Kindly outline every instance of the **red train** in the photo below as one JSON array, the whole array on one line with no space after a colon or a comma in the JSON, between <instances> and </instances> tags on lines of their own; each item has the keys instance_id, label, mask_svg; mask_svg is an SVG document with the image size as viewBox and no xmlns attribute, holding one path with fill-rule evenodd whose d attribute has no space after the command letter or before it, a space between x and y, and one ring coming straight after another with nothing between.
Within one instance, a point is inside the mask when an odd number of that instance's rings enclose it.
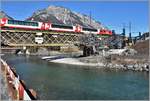
<instances>
[{"instance_id":1,"label":"red train","mask_svg":"<svg viewBox=\"0 0 150 101\"><path fill-rule=\"evenodd\" d=\"M71 26L59 24L49 23L40 22L30 21L24 21L14 20L10 20L6 18L2 18L1 20L0 18L0 23L1 29L6 28L14 28L21 29L36 30L47 30L56 31L71 32L81 32L87 34L85 33L90 33L104 35L112 35L112 31L105 29L94 29L83 27L79 25L75 26Z\"/></svg>"}]
</instances>

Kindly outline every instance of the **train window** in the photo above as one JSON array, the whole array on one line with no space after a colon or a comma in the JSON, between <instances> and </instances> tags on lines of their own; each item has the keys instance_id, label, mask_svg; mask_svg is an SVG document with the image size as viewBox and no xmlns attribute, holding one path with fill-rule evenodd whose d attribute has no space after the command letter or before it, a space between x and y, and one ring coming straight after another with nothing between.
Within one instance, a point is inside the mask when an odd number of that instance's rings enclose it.
<instances>
[{"instance_id":1,"label":"train window","mask_svg":"<svg viewBox=\"0 0 150 101\"><path fill-rule=\"evenodd\" d=\"M8 20L8 24L23 25L30 26L38 26L38 23L36 22L30 22L20 21L12 20Z\"/></svg>"},{"instance_id":2,"label":"train window","mask_svg":"<svg viewBox=\"0 0 150 101\"><path fill-rule=\"evenodd\" d=\"M16 21L16 24L19 25L19 21Z\"/></svg>"},{"instance_id":3,"label":"train window","mask_svg":"<svg viewBox=\"0 0 150 101\"><path fill-rule=\"evenodd\" d=\"M16 21L13 21L13 24L16 24Z\"/></svg>"},{"instance_id":4,"label":"train window","mask_svg":"<svg viewBox=\"0 0 150 101\"><path fill-rule=\"evenodd\" d=\"M29 26L32 26L30 22L29 21Z\"/></svg>"},{"instance_id":5,"label":"train window","mask_svg":"<svg viewBox=\"0 0 150 101\"><path fill-rule=\"evenodd\" d=\"M72 26L60 25L56 24L52 24L52 28L60 28L69 29L73 29L73 27Z\"/></svg>"},{"instance_id":6,"label":"train window","mask_svg":"<svg viewBox=\"0 0 150 101\"><path fill-rule=\"evenodd\" d=\"M29 25L32 26L32 24L33 23L29 22Z\"/></svg>"},{"instance_id":7,"label":"train window","mask_svg":"<svg viewBox=\"0 0 150 101\"><path fill-rule=\"evenodd\" d=\"M8 20L8 24L13 24L13 20Z\"/></svg>"},{"instance_id":8,"label":"train window","mask_svg":"<svg viewBox=\"0 0 150 101\"><path fill-rule=\"evenodd\" d=\"M19 26L20 25L23 25L22 21L18 21Z\"/></svg>"},{"instance_id":9,"label":"train window","mask_svg":"<svg viewBox=\"0 0 150 101\"><path fill-rule=\"evenodd\" d=\"M22 21L22 25L26 25L26 23Z\"/></svg>"},{"instance_id":10,"label":"train window","mask_svg":"<svg viewBox=\"0 0 150 101\"><path fill-rule=\"evenodd\" d=\"M33 23L33 26L36 26L36 23Z\"/></svg>"},{"instance_id":11,"label":"train window","mask_svg":"<svg viewBox=\"0 0 150 101\"><path fill-rule=\"evenodd\" d=\"M22 23L23 22L19 21L19 25L22 25Z\"/></svg>"},{"instance_id":12,"label":"train window","mask_svg":"<svg viewBox=\"0 0 150 101\"><path fill-rule=\"evenodd\" d=\"M24 25L24 23L25 22L21 21L21 24Z\"/></svg>"},{"instance_id":13,"label":"train window","mask_svg":"<svg viewBox=\"0 0 150 101\"><path fill-rule=\"evenodd\" d=\"M85 28L83 28L83 31L90 31L97 32L97 29Z\"/></svg>"},{"instance_id":14,"label":"train window","mask_svg":"<svg viewBox=\"0 0 150 101\"><path fill-rule=\"evenodd\" d=\"M29 25L32 26L32 24L33 23L29 22Z\"/></svg>"},{"instance_id":15,"label":"train window","mask_svg":"<svg viewBox=\"0 0 150 101\"><path fill-rule=\"evenodd\" d=\"M33 26L36 24L32 23L30 24Z\"/></svg>"},{"instance_id":16,"label":"train window","mask_svg":"<svg viewBox=\"0 0 150 101\"><path fill-rule=\"evenodd\" d=\"M29 26L29 24L30 23L26 22L26 25Z\"/></svg>"},{"instance_id":17,"label":"train window","mask_svg":"<svg viewBox=\"0 0 150 101\"><path fill-rule=\"evenodd\" d=\"M34 23L31 22L31 25L34 26Z\"/></svg>"},{"instance_id":18,"label":"train window","mask_svg":"<svg viewBox=\"0 0 150 101\"><path fill-rule=\"evenodd\" d=\"M35 23L35 26L38 26L38 23Z\"/></svg>"},{"instance_id":19,"label":"train window","mask_svg":"<svg viewBox=\"0 0 150 101\"><path fill-rule=\"evenodd\" d=\"M31 26L29 21L28 24L30 26Z\"/></svg>"},{"instance_id":20,"label":"train window","mask_svg":"<svg viewBox=\"0 0 150 101\"><path fill-rule=\"evenodd\" d=\"M14 21L14 24L18 25L18 21Z\"/></svg>"}]
</instances>

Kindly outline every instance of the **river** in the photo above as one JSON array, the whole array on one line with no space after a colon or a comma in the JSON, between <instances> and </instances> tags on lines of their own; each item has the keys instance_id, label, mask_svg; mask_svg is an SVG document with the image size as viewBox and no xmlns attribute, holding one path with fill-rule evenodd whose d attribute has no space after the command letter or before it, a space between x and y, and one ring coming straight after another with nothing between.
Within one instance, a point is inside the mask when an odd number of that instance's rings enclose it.
<instances>
[{"instance_id":1,"label":"river","mask_svg":"<svg viewBox=\"0 0 150 101\"><path fill-rule=\"evenodd\" d=\"M149 76L147 72L143 72L123 71L117 71L113 70L111 71L99 69L87 69L83 68L80 66L76 66L61 64L52 63L42 60L39 58L35 56L24 56L10 55L6 55L2 57L2 58L7 61L7 62L10 66L15 68L21 79L23 79L28 88L30 88L34 89L37 93L39 99L48 100L68 100L66 99L72 100L76 99L77 100L133 100L144 100L148 99L149 93Z\"/></svg>"}]
</instances>

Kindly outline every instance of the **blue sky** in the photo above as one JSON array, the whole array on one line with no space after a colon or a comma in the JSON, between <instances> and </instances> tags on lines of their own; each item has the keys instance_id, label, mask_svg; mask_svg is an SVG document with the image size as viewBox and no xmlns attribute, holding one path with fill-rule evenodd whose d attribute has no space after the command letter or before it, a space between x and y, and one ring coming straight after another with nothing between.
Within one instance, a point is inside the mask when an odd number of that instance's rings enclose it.
<instances>
[{"instance_id":1,"label":"blue sky","mask_svg":"<svg viewBox=\"0 0 150 101\"><path fill-rule=\"evenodd\" d=\"M121 34L123 25L124 22L127 27L130 21L132 25L132 32L135 32L131 35L135 36L139 34L136 32L144 32L148 31L148 16L149 18L148 9L148 1L138 1L134 2L128 1L121 2L117 1L112 2L112 1L103 2L101 1L91 1L93 0L90 1L83 2L79 1L56 1L37 1L2 1L1 4L1 9L5 12L10 16L18 20L23 20L32 15L34 11L35 11L46 8L47 7L50 5L63 6L72 10L72 11L79 12L83 14L89 15L90 11L92 14L92 18L93 18L98 21L99 21L106 26L111 29L117 30L115 31ZM127 35L129 29L130 28L126 27Z\"/></svg>"}]
</instances>

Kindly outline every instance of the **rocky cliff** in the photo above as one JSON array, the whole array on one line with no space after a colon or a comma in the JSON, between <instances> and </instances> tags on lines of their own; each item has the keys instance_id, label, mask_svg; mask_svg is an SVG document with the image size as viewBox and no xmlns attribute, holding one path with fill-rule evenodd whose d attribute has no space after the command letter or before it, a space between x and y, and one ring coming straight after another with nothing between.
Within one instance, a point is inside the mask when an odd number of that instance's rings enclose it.
<instances>
[{"instance_id":1,"label":"rocky cliff","mask_svg":"<svg viewBox=\"0 0 150 101\"><path fill-rule=\"evenodd\" d=\"M57 6L50 6L44 9L39 10L34 12L32 16L26 19L27 20L40 21L44 22L48 22L60 24L74 25L78 24L85 27L92 28L101 28L103 27L100 22L97 21L93 19L86 15L82 14L72 11L69 9L63 7Z\"/></svg>"}]
</instances>

